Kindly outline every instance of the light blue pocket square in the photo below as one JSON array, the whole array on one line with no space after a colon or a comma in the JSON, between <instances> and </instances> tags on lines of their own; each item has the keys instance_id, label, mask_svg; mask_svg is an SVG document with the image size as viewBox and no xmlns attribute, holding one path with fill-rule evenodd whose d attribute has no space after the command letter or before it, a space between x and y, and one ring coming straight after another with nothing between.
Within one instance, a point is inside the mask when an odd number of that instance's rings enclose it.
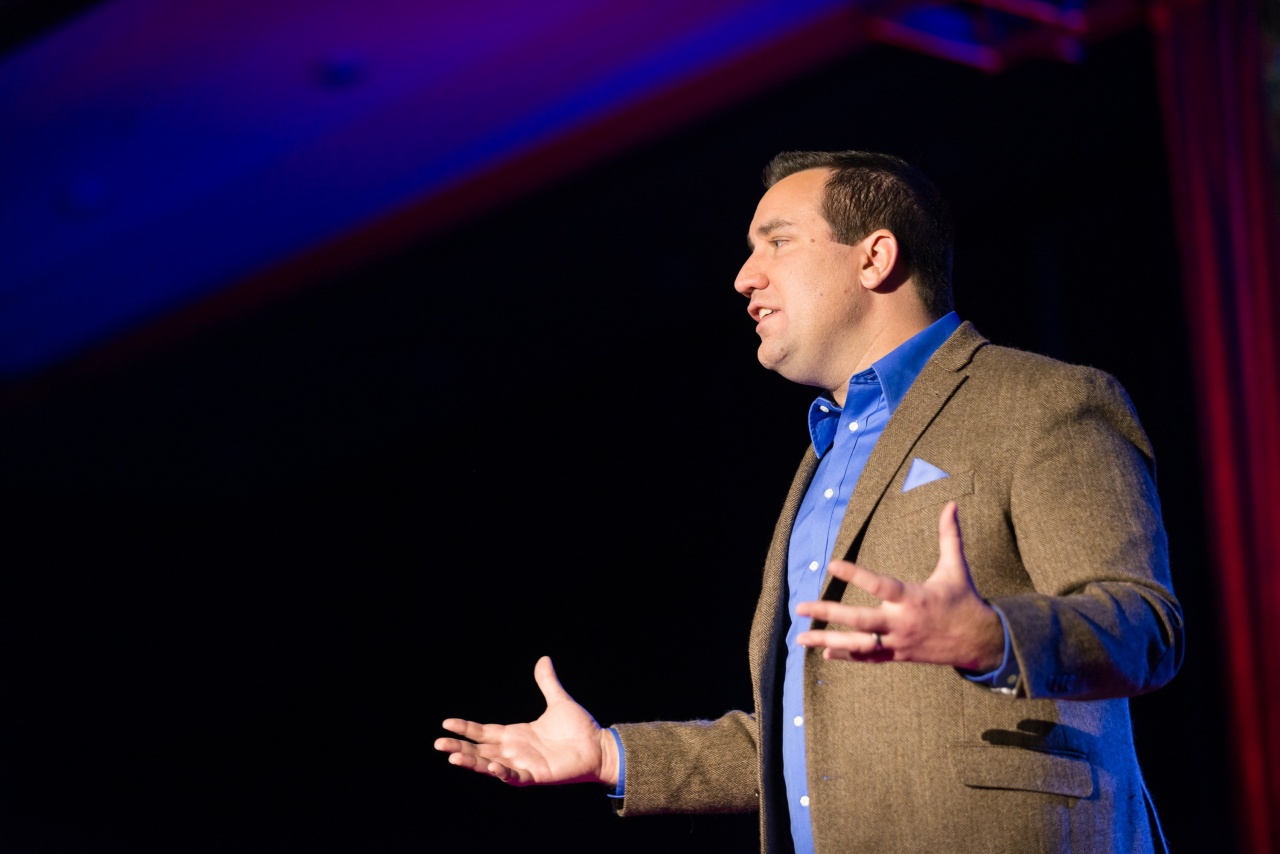
<instances>
[{"instance_id":1,"label":"light blue pocket square","mask_svg":"<svg viewBox=\"0 0 1280 854\"><path fill-rule=\"evenodd\" d=\"M949 477L947 472L919 458L914 458L910 467L903 486L904 493L933 481Z\"/></svg>"}]
</instances>

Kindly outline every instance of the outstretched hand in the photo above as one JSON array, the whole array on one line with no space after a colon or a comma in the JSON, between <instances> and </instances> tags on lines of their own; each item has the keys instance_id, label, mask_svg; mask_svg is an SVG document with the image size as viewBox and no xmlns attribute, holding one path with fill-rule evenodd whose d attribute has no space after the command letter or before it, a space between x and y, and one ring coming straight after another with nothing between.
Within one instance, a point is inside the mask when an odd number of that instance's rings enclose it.
<instances>
[{"instance_id":1,"label":"outstretched hand","mask_svg":"<svg viewBox=\"0 0 1280 854\"><path fill-rule=\"evenodd\" d=\"M878 606L850 606L828 601L806 602L797 606L797 614L847 626L850 630L808 630L796 638L802 646L823 648L823 658L870 662L905 661L947 665L978 672L994 670L1002 662L1004 635L999 616L978 594L965 560L955 502L947 503L939 520L939 562L924 583L909 583L865 569L847 561L831 561L830 573L881 600Z\"/></svg>"},{"instance_id":2,"label":"outstretched hand","mask_svg":"<svg viewBox=\"0 0 1280 854\"><path fill-rule=\"evenodd\" d=\"M453 718L443 721L444 729L463 737L436 739L435 749L449 754L448 762L518 786L587 782L617 783L617 749L613 736L601 728L587 711L575 702L559 683L550 659L545 656L538 660L534 672L535 679L548 704L545 712L534 722L508 725L484 724Z\"/></svg>"}]
</instances>

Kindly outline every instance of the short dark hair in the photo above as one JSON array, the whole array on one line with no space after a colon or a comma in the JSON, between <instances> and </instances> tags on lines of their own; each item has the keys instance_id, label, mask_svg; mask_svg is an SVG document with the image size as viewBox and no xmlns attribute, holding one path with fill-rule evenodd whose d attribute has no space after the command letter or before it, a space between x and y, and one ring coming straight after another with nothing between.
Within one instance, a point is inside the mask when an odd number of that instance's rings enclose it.
<instances>
[{"instance_id":1,"label":"short dark hair","mask_svg":"<svg viewBox=\"0 0 1280 854\"><path fill-rule=\"evenodd\" d=\"M826 184L822 212L838 242L852 245L879 228L888 229L897 239L905 271L914 278L920 297L931 316L938 318L952 310L951 272L952 234L949 212L939 192L924 174L896 156L862 151L823 152L791 151L776 155L765 168L763 178L766 189L793 173L814 169L833 170Z\"/></svg>"}]
</instances>

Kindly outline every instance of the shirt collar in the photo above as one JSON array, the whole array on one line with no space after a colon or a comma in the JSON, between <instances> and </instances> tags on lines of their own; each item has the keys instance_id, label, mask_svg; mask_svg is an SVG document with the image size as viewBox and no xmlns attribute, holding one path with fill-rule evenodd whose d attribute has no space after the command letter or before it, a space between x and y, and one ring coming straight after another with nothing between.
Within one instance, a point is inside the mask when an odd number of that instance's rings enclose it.
<instances>
[{"instance_id":1,"label":"shirt collar","mask_svg":"<svg viewBox=\"0 0 1280 854\"><path fill-rule=\"evenodd\" d=\"M877 361L869 368L851 377L846 400L853 396L853 384L879 384L891 416L928 360L961 324L956 312L951 312L933 323ZM809 411L809 430L816 451L820 458L833 440L842 409L825 396L819 396L811 405Z\"/></svg>"}]
</instances>

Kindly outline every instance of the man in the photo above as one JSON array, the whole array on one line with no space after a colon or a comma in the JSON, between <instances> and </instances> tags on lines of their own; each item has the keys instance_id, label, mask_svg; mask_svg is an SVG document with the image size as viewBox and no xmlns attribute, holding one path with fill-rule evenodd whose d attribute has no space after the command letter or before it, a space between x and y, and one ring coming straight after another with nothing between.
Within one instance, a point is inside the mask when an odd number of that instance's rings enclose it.
<instances>
[{"instance_id":1,"label":"man","mask_svg":"<svg viewBox=\"0 0 1280 854\"><path fill-rule=\"evenodd\" d=\"M469 740L442 738L435 744L457 764L516 785L592 781L615 785L623 814L760 810L763 851L1146 852L1164 844L1133 751L1127 699L1169 681L1182 659L1182 618L1171 589L1150 446L1119 384L1100 372L992 346L950 310L950 230L941 200L928 180L897 158L860 152L790 152L773 159L748 237L751 252L735 283L758 327L760 363L796 382L824 390L808 414L812 442L789 493L770 548L748 649L756 713L733 712L715 721L621 725L605 731L563 691L545 657L534 668L548 711L534 723L502 727L449 719L444 728Z\"/></svg>"}]
</instances>

